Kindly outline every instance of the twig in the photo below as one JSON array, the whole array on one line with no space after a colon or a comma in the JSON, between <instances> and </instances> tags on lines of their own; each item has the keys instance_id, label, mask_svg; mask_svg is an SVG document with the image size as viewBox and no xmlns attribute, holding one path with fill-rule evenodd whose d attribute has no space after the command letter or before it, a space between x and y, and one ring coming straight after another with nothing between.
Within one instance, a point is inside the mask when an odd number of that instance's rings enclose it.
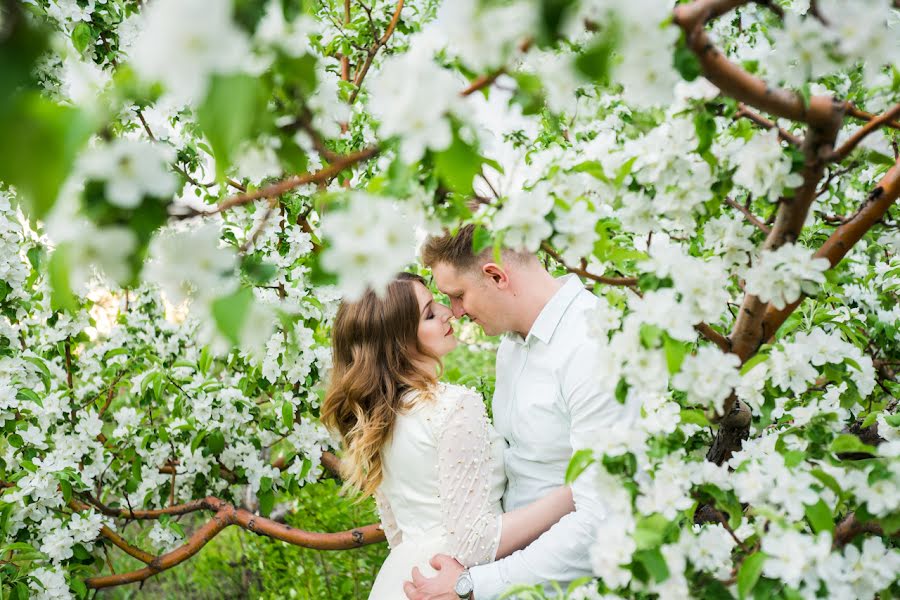
<instances>
[{"instance_id":1,"label":"twig","mask_svg":"<svg viewBox=\"0 0 900 600\"><path fill-rule=\"evenodd\" d=\"M400 15L404 5L404 0L398 0L393 16L384 34L380 37L377 36L371 16L370 9L363 4L363 8L367 11L372 28L374 40L373 45L368 48L366 54L366 58L356 75L353 82L355 87L348 100L351 105L355 102L361 89L361 85L379 49L385 46L393 33L399 21Z\"/></svg>"},{"instance_id":2,"label":"twig","mask_svg":"<svg viewBox=\"0 0 900 600\"><path fill-rule=\"evenodd\" d=\"M742 213L747 219L751 223L767 235L770 233L771 229L761 221L747 208L729 197L725 197L725 202Z\"/></svg>"},{"instance_id":3,"label":"twig","mask_svg":"<svg viewBox=\"0 0 900 600\"><path fill-rule=\"evenodd\" d=\"M320 183L326 181L335 176L345 169L357 163L368 159L376 155L380 150L376 145L363 150L339 157L332 163L318 171L289 177L283 180L251 192L233 196L224 200L209 211L194 214L207 215L223 212L237 206L243 205L260 199L276 197L300 186L313 183Z\"/></svg>"},{"instance_id":4,"label":"twig","mask_svg":"<svg viewBox=\"0 0 900 600\"><path fill-rule=\"evenodd\" d=\"M855 149L862 141L867 136L880 127L891 121L896 117L900 116L900 102L893 107L872 120L865 125L857 130L843 145L832 153L830 160L837 161L841 161Z\"/></svg>"},{"instance_id":5,"label":"twig","mask_svg":"<svg viewBox=\"0 0 900 600\"><path fill-rule=\"evenodd\" d=\"M845 102L845 109L848 115L860 120L870 121L878 117L876 114L870 113L859 108L850 102ZM886 122L884 126L894 129L900 130L900 122L896 121Z\"/></svg>"},{"instance_id":6,"label":"twig","mask_svg":"<svg viewBox=\"0 0 900 600\"><path fill-rule=\"evenodd\" d=\"M550 256L558 263L569 272L600 283L617 286L623 286L636 289L638 279L634 277L608 277L596 275L583 268L574 267L567 265L558 252L552 248L548 242L542 242L541 249Z\"/></svg>"},{"instance_id":7,"label":"twig","mask_svg":"<svg viewBox=\"0 0 900 600\"><path fill-rule=\"evenodd\" d=\"M736 118L746 118L766 129L776 129L780 138L794 146L798 147L802 144L802 140L796 136L778 126L773 122L748 108L744 103L739 103Z\"/></svg>"}]
</instances>

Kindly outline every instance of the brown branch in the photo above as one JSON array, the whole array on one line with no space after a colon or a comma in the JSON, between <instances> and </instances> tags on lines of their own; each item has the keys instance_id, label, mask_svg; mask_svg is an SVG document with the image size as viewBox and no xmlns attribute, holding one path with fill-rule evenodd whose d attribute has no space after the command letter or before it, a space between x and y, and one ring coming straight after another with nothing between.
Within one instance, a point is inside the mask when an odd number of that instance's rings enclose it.
<instances>
[{"instance_id":1,"label":"brown branch","mask_svg":"<svg viewBox=\"0 0 900 600\"><path fill-rule=\"evenodd\" d=\"M803 182L795 191L793 198L782 198L772 227L763 246L764 250L774 250L787 243L792 243L798 239L811 206L816 197L818 184L824 173L826 159L830 154L843 117L842 105L832 102L830 98L816 96L811 98L808 113L811 123L802 147L805 159L802 175ZM757 297L747 294L730 336L735 352L744 363L755 352L761 343L773 333L764 326L765 305ZM730 404L726 401L725 414L730 413Z\"/></svg>"},{"instance_id":2,"label":"brown branch","mask_svg":"<svg viewBox=\"0 0 900 600\"><path fill-rule=\"evenodd\" d=\"M362 82L370 68L375 56L380 49L385 46L393 33L399 21L400 15L404 5L405 0L398 0L395 11L389 24L384 34L380 37L376 36L373 45L368 49L366 58L356 75L353 82L355 87L348 100L348 104L353 104L357 98L360 91Z\"/></svg>"},{"instance_id":3,"label":"brown branch","mask_svg":"<svg viewBox=\"0 0 900 600\"><path fill-rule=\"evenodd\" d=\"M583 268L575 267L566 264L565 262L556 250L546 242L542 242L541 249L550 256L558 263L569 272L600 283L617 286L625 286L631 288L636 288L638 279L634 277L608 277L596 275Z\"/></svg>"},{"instance_id":4,"label":"brown branch","mask_svg":"<svg viewBox=\"0 0 900 600\"><path fill-rule=\"evenodd\" d=\"M845 105L847 115L860 120L870 121L878 117L876 114L870 113L859 108L849 101ZM884 124L886 127L894 129L900 130L900 122L896 121L892 121Z\"/></svg>"},{"instance_id":5,"label":"brown branch","mask_svg":"<svg viewBox=\"0 0 900 600\"><path fill-rule=\"evenodd\" d=\"M332 163L316 172L292 176L275 183L251 192L233 196L224 200L209 211L196 213L203 215L223 212L234 207L250 203L260 199L276 197L302 185L325 182L338 174L345 169L355 164L366 160L376 155L380 150L376 145L360 151L341 156Z\"/></svg>"},{"instance_id":6,"label":"brown branch","mask_svg":"<svg viewBox=\"0 0 900 600\"><path fill-rule=\"evenodd\" d=\"M835 526L833 541L833 548L836 549L843 547L861 533L869 533L880 536L884 535L884 532L878 524L870 522L864 523L860 522L856 517L855 513L851 512Z\"/></svg>"},{"instance_id":7,"label":"brown branch","mask_svg":"<svg viewBox=\"0 0 900 600\"><path fill-rule=\"evenodd\" d=\"M703 337L717 345L719 349L726 353L731 353L731 341L726 337L718 332L706 323L702 322L694 326L695 330L699 332Z\"/></svg>"},{"instance_id":8,"label":"brown branch","mask_svg":"<svg viewBox=\"0 0 900 600\"><path fill-rule=\"evenodd\" d=\"M751 0L696 0L690 3L677 5L673 12L673 20L685 33L688 46L698 56L704 76L720 89L722 93L765 112L783 118L810 123L819 123L816 113L798 93L772 86L728 60L715 46L704 29L705 23L749 2Z\"/></svg>"},{"instance_id":9,"label":"brown branch","mask_svg":"<svg viewBox=\"0 0 900 600\"><path fill-rule=\"evenodd\" d=\"M832 153L831 160L838 162L842 160L852 152L863 140L867 136L882 126L893 121L894 118L900 116L900 102L894 106L894 107L875 118L871 120L865 125L857 130L843 145Z\"/></svg>"},{"instance_id":10,"label":"brown branch","mask_svg":"<svg viewBox=\"0 0 900 600\"><path fill-rule=\"evenodd\" d=\"M217 185L215 181L204 183L197 180L190 175L187 170L176 163L171 165L175 170L182 174L188 182L198 187L208 188ZM158 141L151 129L143 114L142 110L139 107L135 112L149 138L154 142ZM230 178L226 178L226 183L232 187L241 191L246 191L246 187Z\"/></svg>"},{"instance_id":11,"label":"brown branch","mask_svg":"<svg viewBox=\"0 0 900 600\"><path fill-rule=\"evenodd\" d=\"M349 74L350 70L349 57L343 54L340 59L341 63L341 77L343 81L349 81L350 79ZM351 4L351 0L344 0L344 24L345 26L349 25L351 18L350 10Z\"/></svg>"},{"instance_id":12,"label":"brown branch","mask_svg":"<svg viewBox=\"0 0 900 600\"><path fill-rule=\"evenodd\" d=\"M750 223L754 225L763 232L768 235L770 232L770 228L756 217L749 209L729 197L725 197L725 202L742 213Z\"/></svg>"},{"instance_id":13,"label":"brown branch","mask_svg":"<svg viewBox=\"0 0 900 600\"><path fill-rule=\"evenodd\" d=\"M477 77L464 90L460 92L460 95L464 97L468 96L486 87L489 87L499 77L506 72L506 68L503 67L491 73Z\"/></svg>"},{"instance_id":14,"label":"brown branch","mask_svg":"<svg viewBox=\"0 0 900 600\"><path fill-rule=\"evenodd\" d=\"M92 590L142 581L160 572L171 568L191 558L219 533L231 525L236 525L248 531L302 547L324 550L346 550L384 541L385 537L378 523L338 533L318 533L301 530L258 516L213 497L208 497L198 501L205 510L215 511L213 517L190 537L184 545L170 552L154 558L144 568L126 573L90 578L84 582Z\"/></svg>"},{"instance_id":15,"label":"brown branch","mask_svg":"<svg viewBox=\"0 0 900 600\"><path fill-rule=\"evenodd\" d=\"M145 564L149 564L153 562L156 557L149 553L131 545L123 538L104 525L100 531L100 535L108 540L114 545L129 555Z\"/></svg>"},{"instance_id":16,"label":"brown branch","mask_svg":"<svg viewBox=\"0 0 900 600\"><path fill-rule=\"evenodd\" d=\"M322 466L337 477L342 477L341 468L341 460L335 455L328 451L322 452L321 461Z\"/></svg>"},{"instance_id":17,"label":"brown branch","mask_svg":"<svg viewBox=\"0 0 900 600\"><path fill-rule=\"evenodd\" d=\"M739 103L736 118L746 118L766 129L776 129L780 138L790 144L798 147L802 144L802 140L798 137L783 129L777 126L774 122L767 119L761 115L751 110L744 103Z\"/></svg>"},{"instance_id":18,"label":"brown branch","mask_svg":"<svg viewBox=\"0 0 900 600\"><path fill-rule=\"evenodd\" d=\"M900 160L898 160L870 193L862 206L853 217L838 227L816 252L814 256L828 259L832 268L839 263L859 240L883 217L900 196ZM766 331L773 335L799 304L799 300L780 310L770 307L765 314L763 326Z\"/></svg>"},{"instance_id":19,"label":"brown branch","mask_svg":"<svg viewBox=\"0 0 900 600\"><path fill-rule=\"evenodd\" d=\"M107 393L107 397L103 405L100 409L97 416L101 418L109 407L115 395L116 387L118 383L124 375L126 371L123 369L115 378L110 385Z\"/></svg>"}]
</instances>

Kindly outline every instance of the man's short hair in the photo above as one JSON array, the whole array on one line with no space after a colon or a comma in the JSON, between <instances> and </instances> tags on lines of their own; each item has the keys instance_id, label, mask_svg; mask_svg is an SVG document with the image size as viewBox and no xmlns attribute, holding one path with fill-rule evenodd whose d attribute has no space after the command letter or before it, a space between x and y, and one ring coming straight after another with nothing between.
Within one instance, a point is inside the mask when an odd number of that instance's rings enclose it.
<instances>
[{"instance_id":1,"label":"man's short hair","mask_svg":"<svg viewBox=\"0 0 900 600\"><path fill-rule=\"evenodd\" d=\"M493 256L493 247L489 246L476 255L473 250L474 246L474 236L476 227L473 223L462 226L455 234L445 230L442 235L428 237L421 251L423 264L432 269L437 263L445 263L452 266L458 271L462 272L475 270ZM533 254L525 252L518 252L504 248L502 252L503 260L523 261Z\"/></svg>"}]
</instances>

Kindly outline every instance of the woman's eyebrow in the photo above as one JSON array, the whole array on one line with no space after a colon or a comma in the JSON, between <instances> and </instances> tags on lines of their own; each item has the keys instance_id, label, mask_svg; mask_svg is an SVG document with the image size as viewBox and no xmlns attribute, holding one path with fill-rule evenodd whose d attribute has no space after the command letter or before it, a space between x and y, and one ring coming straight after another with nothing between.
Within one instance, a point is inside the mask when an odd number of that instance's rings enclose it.
<instances>
[{"instance_id":1,"label":"woman's eyebrow","mask_svg":"<svg viewBox=\"0 0 900 600\"><path fill-rule=\"evenodd\" d=\"M423 308L421 312L421 314L424 314L425 310L432 304L433 300L429 300Z\"/></svg>"}]
</instances>

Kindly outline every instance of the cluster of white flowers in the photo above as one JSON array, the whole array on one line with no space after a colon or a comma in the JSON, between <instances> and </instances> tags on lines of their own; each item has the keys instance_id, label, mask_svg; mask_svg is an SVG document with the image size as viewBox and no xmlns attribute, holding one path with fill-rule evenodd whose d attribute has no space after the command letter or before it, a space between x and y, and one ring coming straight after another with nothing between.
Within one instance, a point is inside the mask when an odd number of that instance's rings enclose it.
<instances>
[{"instance_id":1,"label":"cluster of white flowers","mask_svg":"<svg viewBox=\"0 0 900 600\"><path fill-rule=\"evenodd\" d=\"M689 400L705 407L712 407L717 414L722 414L724 401L731 394L733 389L740 381L739 369L740 365L740 360L736 355L723 353L717 348L709 346L699 348L697 353L686 358L683 363L681 369L672 380L672 384L675 388L686 392Z\"/></svg>"},{"instance_id":2,"label":"cluster of white flowers","mask_svg":"<svg viewBox=\"0 0 900 600\"><path fill-rule=\"evenodd\" d=\"M752 195L774 202L778 200L785 189L799 186L802 182L802 175L792 172L792 161L783 149L776 129L755 133L750 140L734 149L731 162L738 165L732 181L743 187Z\"/></svg>"},{"instance_id":3,"label":"cluster of white flowers","mask_svg":"<svg viewBox=\"0 0 900 600\"><path fill-rule=\"evenodd\" d=\"M159 522L155 522L149 531L148 536L153 547L161 553L168 552L176 548L182 543L183 537L171 528Z\"/></svg>"},{"instance_id":4,"label":"cluster of white flowers","mask_svg":"<svg viewBox=\"0 0 900 600\"><path fill-rule=\"evenodd\" d=\"M828 258L815 258L812 251L798 244L788 243L774 250L763 250L755 263L746 273L746 291L756 296L763 302L768 303L778 309L782 309L787 305L797 301L802 293L815 294L819 284L825 281L824 272L831 266Z\"/></svg>"},{"instance_id":5,"label":"cluster of white flowers","mask_svg":"<svg viewBox=\"0 0 900 600\"><path fill-rule=\"evenodd\" d=\"M211 75L226 74L246 70L250 48L248 36L232 21L232 3L213 0L163 0L150 5L137 18L141 18L140 31L129 53L135 72L148 82L162 82L170 94L184 101L200 101L205 96Z\"/></svg>"},{"instance_id":6,"label":"cluster of white flowers","mask_svg":"<svg viewBox=\"0 0 900 600\"><path fill-rule=\"evenodd\" d=\"M327 213L323 219L321 229L329 242L329 246L322 256L322 263L325 268L339 276L339 286L349 298L359 298L368 287L378 290L383 289L400 270L415 260L415 224L387 199L362 192L351 193L346 209Z\"/></svg>"},{"instance_id":7,"label":"cluster of white flowers","mask_svg":"<svg viewBox=\"0 0 900 600\"><path fill-rule=\"evenodd\" d=\"M106 197L110 203L123 208L130 209L136 208L145 196L163 198L175 192L176 180L174 173L167 167L174 157L171 147L155 143L150 143L128 138L117 138L111 142L97 147L82 155L80 167L86 178L105 182Z\"/></svg>"}]
</instances>

